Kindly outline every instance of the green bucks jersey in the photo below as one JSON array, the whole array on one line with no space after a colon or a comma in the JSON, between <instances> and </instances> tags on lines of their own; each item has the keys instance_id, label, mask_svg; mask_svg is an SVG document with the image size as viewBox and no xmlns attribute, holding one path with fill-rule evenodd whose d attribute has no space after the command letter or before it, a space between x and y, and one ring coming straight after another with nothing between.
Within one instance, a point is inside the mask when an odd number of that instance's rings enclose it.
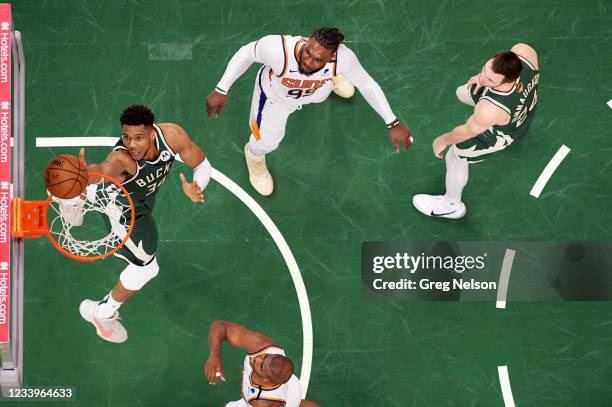
<instances>
[{"instance_id":1,"label":"green bucks jersey","mask_svg":"<svg viewBox=\"0 0 612 407\"><path fill-rule=\"evenodd\" d=\"M519 55L522 65L521 74L510 90L503 92L487 87L482 88L474 95L469 91L472 98L476 104L481 100L486 100L508 113L511 121L505 125L495 125L477 136L456 145L455 151L459 157L467 158L471 162L481 161L485 157L497 151L503 150L526 135L535 114L537 102L537 86L539 78L539 71L528 61Z\"/></svg>"},{"instance_id":2,"label":"green bucks jersey","mask_svg":"<svg viewBox=\"0 0 612 407\"><path fill-rule=\"evenodd\" d=\"M528 61L519 55L522 63L522 68L521 75L510 90L505 92L498 91L487 87L481 89L475 96L475 103L483 99L492 103L508 113L511 118L510 122L506 125L494 126L487 131L498 137L500 132L504 134L504 137L510 137L513 142L525 135L531 123L535 113L537 101L537 86L539 78L539 71Z\"/></svg>"},{"instance_id":3,"label":"green bucks jersey","mask_svg":"<svg viewBox=\"0 0 612 407\"><path fill-rule=\"evenodd\" d=\"M136 173L130 178L122 182L122 184L130 194L134 203L136 213L151 212L153 209L155 201L155 196L159 188L163 183L170 170L175 158L175 153L168 144L165 139L162 131L157 125L153 124L156 134L155 140L156 146L159 151L159 155L156 160L148 161L143 159L136 161ZM112 151L123 150L127 150L120 138Z\"/></svg>"}]
</instances>

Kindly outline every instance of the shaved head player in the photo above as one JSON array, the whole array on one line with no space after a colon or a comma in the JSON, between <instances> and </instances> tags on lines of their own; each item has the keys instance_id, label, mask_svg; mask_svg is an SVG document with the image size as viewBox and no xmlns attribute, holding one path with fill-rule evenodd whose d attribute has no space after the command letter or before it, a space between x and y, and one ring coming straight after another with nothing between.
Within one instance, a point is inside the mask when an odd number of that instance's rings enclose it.
<instances>
[{"instance_id":1,"label":"shaved head player","mask_svg":"<svg viewBox=\"0 0 612 407\"><path fill-rule=\"evenodd\" d=\"M222 366L221 353L223 342L228 342L231 346L243 349L247 352L243 366L242 389L242 399L232 402L226 403L224 407L277 407L281 406L292 407L320 407L317 403L306 400L302 400L299 380L293 373L293 362L285 356L284 350L278 346L269 338L259 333L251 331L240 325L225 321L214 321L209 328L209 343L210 355L205 365L204 372L210 384L216 384L218 380L225 380Z\"/></svg>"}]
</instances>

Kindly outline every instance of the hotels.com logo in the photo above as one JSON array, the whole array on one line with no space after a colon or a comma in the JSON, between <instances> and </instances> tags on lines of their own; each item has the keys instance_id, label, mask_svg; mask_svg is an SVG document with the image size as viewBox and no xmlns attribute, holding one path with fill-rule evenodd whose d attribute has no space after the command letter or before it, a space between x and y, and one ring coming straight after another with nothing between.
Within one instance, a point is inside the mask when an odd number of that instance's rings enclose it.
<instances>
[{"instance_id":1,"label":"hotels.com logo","mask_svg":"<svg viewBox=\"0 0 612 407\"><path fill-rule=\"evenodd\" d=\"M0 103L0 109L3 110L10 110L10 103L7 101L3 101L1 102Z\"/></svg>"},{"instance_id":2,"label":"hotels.com logo","mask_svg":"<svg viewBox=\"0 0 612 407\"><path fill-rule=\"evenodd\" d=\"M10 23L8 22L3 22L1 23L0 24L0 30L7 31L10 29Z\"/></svg>"}]
</instances>

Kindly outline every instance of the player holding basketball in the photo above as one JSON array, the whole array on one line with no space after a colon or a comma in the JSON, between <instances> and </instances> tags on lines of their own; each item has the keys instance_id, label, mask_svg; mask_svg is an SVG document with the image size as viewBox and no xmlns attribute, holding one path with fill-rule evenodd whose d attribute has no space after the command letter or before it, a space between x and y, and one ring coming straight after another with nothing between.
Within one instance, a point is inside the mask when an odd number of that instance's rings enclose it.
<instances>
[{"instance_id":1,"label":"player holding basketball","mask_svg":"<svg viewBox=\"0 0 612 407\"><path fill-rule=\"evenodd\" d=\"M246 350L247 354L244 361L242 383L242 399L225 404L225 407L245 407L249 406L258 407L276 406L297 407L319 407L317 403L306 400L302 400L299 380L293 373L293 362L285 356L283 349L275 344L271 339L259 333L251 331L240 325L231 322L221 321L214 321L209 328L209 345L210 355L205 365L204 372L210 384L216 384L219 379L225 381L221 359L222 344L226 341L232 346Z\"/></svg>"},{"instance_id":2,"label":"player holding basketball","mask_svg":"<svg viewBox=\"0 0 612 407\"><path fill-rule=\"evenodd\" d=\"M99 336L108 341L118 343L127 341L127 331L119 321L118 308L158 274L159 268L156 257L157 239L157 228L152 214L156 194L168 175L177 154L179 154L184 163L193 170L193 182L187 182L184 175L180 174L183 191L188 198L197 203L204 201L202 192L209 182L211 173L211 165L200 148L192 142L186 133L180 126L170 123L154 124L154 115L148 107L140 105L132 105L125 109L120 117L122 136L103 163L87 165L88 171L106 174L118 180L131 195L135 208L135 219L133 232L126 243L115 255L127 261L128 265L122 272L115 286L101 301L85 300L80 304L80 313L83 318L94 325ZM81 148L80 158L85 164L84 151Z\"/></svg>"},{"instance_id":3,"label":"player holding basketball","mask_svg":"<svg viewBox=\"0 0 612 407\"><path fill-rule=\"evenodd\" d=\"M358 88L368 103L385 121L391 142L398 153L400 142L406 150L412 142L408 129L401 125L389 105L381 88L362 67L354 53L342 43L344 36L337 28L319 28L308 38L286 35L269 35L243 46L231 59L219 83L206 99L206 109L209 116L220 114L227 100L227 95L233 83L255 62L263 64L256 77L252 102L250 122L251 132L250 138L244 149L251 184L260 195L269 196L273 191L273 179L266 165L265 156L276 149L285 135L285 128L288 116L306 104L323 102L333 90L341 96L350 97L354 90L352 83Z\"/></svg>"},{"instance_id":4,"label":"player holding basketball","mask_svg":"<svg viewBox=\"0 0 612 407\"><path fill-rule=\"evenodd\" d=\"M463 217L467 210L465 205L461 200L462 192L468 180L468 164L482 161L491 154L506 148L526 135L535 114L537 99L537 86L539 78L539 66L536 51L527 44L516 44L508 51L499 52L486 62L481 72L470 79L468 83L457 88L456 95L461 102L475 107L474 112L466 123L436 138L433 142L433 154L440 159L446 146L452 146L446 154L446 194L436 196L421 194L413 196L413 204L417 210L428 216L455 219Z\"/></svg>"}]
</instances>

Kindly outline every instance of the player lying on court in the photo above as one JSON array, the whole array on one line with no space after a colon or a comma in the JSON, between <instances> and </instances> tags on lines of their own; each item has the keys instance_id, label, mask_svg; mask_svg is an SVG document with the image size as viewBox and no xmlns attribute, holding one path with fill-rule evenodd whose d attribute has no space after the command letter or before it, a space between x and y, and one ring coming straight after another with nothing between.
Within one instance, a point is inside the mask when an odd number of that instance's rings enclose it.
<instances>
[{"instance_id":1,"label":"player lying on court","mask_svg":"<svg viewBox=\"0 0 612 407\"><path fill-rule=\"evenodd\" d=\"M433 142L433 154L440 159L446 147L451 145L446 155L446 194L436 196L421 194L413 196L413 204L419 211L428 216L455 219L463 217L467 210L465 205L461 200L463 190L468 180L468 165L483 161L490 155L506 148L526 135L535 114L537 99L537 86L539 78L539 65L536 51L527 44L516 44L508 51L499 52L486 62L479 74L472 77L467 84L459 86L456 91L457 98L463 103L474 107L474 112L466 123L436 138Z\"/></svg>"},{"instance_id":2,"label":"player lying on court","mask_svg":"<svg viewBox=\"0 0 612 407\"><path fill-rule=\"evenodd\" d=\"M133 105L125 109L120 117L122 136L104 162L87 166L89 172L97 172L111 176L121 183L131 195L135 209L134 229L126 243L115 255L127 261L128 265L121 273L115 286L101 301L85 300L80 304L81 317L95 326L98 335L106 341L120 343L127 340L127 331L119 321L118 308L158 274L159 268L156 257L157 239L157 229L152 213L154 207L156 194L169 173L177 153L187 166L193 169L193 182L187 182L184 175L180 174L183 191L188 198L197 203L204 201L203 190L210 180L211 166L201 149L191 141L187 134L180 126L170 123L154 124L154 115L147 106ZM85 165L84 149L80 149L80 160ZM74 208L63 208L68 213L75 213Z\"/></svg>"},{"instance_id":3,"label":"player lying on court","mask_svg":"<svg viewBox=\"0 0 612 407\"><path fill-rule=\"evenodd\" d=\"M401 143L406 150L412 142L408 129L401 125L391 109L383 92L375 80L366 72L353 52L342 43L345 36L335 28L319 28L309 37L285 35L269 35L243 46L231 59L219 83L206 99L206 109L209 116L220 114L227 100L227 95L233 83L255 62L264 64L259 70L255 82L250 115L251 136L244 149L250 182L257 192L265 196L272 194L274 186L272 177L266 166L265 156L276 149L283 138L288 117L304 104L324 102L333 90L341 96L350 97L354 91L353 84L358 88L368 103L383 119L387 126L390 140L397 152Z\"/></svg>"},{"instance_id":4,"label":"player lying on court","mask_svg":"<svg viewBox=\"0 0 612 407\"><path fill-rule=\"evenodd\" d=\"M251 331L240 325L231 322L221 321L214 321L210 326L208 335L210 355L205 365L204 372L210 384L216 384L219 379L225 381L221 359L222 344L226 341L232 346L246 350L247 354L244 361L242 383L242 399L225 404L225 407L245 407L249 406L258 407L275 406L298 407L320 407L317 403L306 400L302 400L299 380L293 373L293 362L285 356L283 349L278 346L269 338L259 333Z\"/></svg>"}]
</instances>

